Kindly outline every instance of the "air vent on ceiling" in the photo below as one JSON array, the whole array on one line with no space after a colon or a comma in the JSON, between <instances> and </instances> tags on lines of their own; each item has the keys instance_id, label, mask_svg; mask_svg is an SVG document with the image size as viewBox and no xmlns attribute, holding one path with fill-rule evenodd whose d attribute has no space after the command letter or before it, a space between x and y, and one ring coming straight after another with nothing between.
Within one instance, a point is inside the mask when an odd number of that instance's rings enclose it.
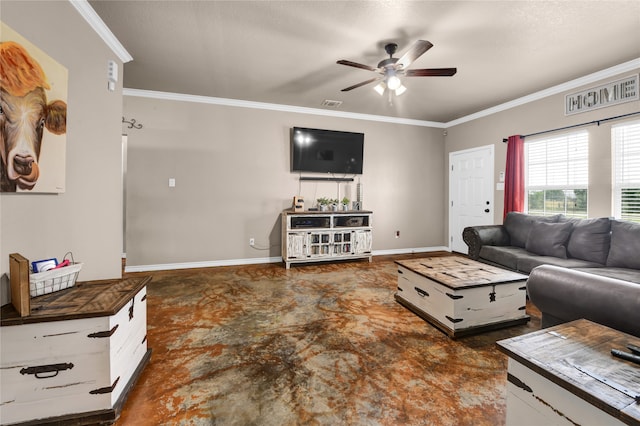
<instances>
[{"instance_id":1,"label":"air vent on ceiling","mask_svg":"<svg viewBox=\"0 0 640 426\"><path fill-rule=\"evenodd\" d=\"M324 107L332 108L336 108L340 107L343 102L342 101L332 100L324 100L321 105Z\"/></svg>"}]
</instances>

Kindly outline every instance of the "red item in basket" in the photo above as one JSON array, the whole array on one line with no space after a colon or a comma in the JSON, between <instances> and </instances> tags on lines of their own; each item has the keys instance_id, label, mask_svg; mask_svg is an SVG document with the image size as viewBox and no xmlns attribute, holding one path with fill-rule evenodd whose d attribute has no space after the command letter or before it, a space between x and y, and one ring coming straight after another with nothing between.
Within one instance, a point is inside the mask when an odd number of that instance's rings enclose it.
<instances>
[{"instance_id":1,"label":"red item in basket","mask_svg":"<svg viewBox=\"0 0 640 426\"><path fill-rule=\"evenodd\" d=\"M68 266L70 264L70 260L69 262L68 258L53 268L51 269L58 269L62 267Z\"/></svg>"}]
</instances>

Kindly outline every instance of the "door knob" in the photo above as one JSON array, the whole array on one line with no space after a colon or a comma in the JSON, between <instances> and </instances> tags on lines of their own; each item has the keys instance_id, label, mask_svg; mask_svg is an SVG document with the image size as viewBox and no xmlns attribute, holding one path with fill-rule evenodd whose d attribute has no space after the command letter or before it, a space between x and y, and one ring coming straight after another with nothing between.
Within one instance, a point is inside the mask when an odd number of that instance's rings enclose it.
<instances>
[{"instance_id":1,"label":"door knob","mask_svg":"<svg viewBox=\"0 0 640 426\"><path fill-rule=\"evenodd\" d=\"M487 208L488 209L486 209L483 211L487 213L491 211Z\"/></svg>"}]
</instances>

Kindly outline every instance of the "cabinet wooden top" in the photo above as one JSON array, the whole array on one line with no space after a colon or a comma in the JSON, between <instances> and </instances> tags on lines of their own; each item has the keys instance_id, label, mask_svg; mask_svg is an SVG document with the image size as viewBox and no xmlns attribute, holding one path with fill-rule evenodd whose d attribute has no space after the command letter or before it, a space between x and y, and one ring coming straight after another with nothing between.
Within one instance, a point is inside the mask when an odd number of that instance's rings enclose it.
<instances>
[{"instance_id":1,"label":"cabinet wooden top","mask_svg":"<svg viewBox=\"0 0 640 426\"><path fill-rule=\"evenodd\" d=\"M105 280L78 282L74 287L40 296L31 299L31 311L29 316L20 317L17 312L11 304L2 307L0 325L5 326L17 325L41 322L57 321L93 317L110 316L116 313L150 281L151 276L143 277L129 278L117 280Z\"/></svg>"},{"instance_id":2,"label":"cabinet wooden top","mask_svg":"<svg viewBox=\"0 0 640 426\"><path fill-rule=\"evenodd\" d=\"M611 348L630 352L626 347L629 343L640 347L640 338L626 334L587 320L582 319L513 338L496 342L498 348L510 357L542 376L627 424L634 425L640 424L640 405L634 399L581 371L578 368L621 385L630 391L640 395L640 365L611 356Z\"/></svg>"},{"instance_id":3,"label":"cabinet wooden top","mask_svg":"<svg viewBox=\"0 0 640 426\"><path fill-rule=\"evenodd\" d=\"M444 256L430 257L396 261L395 263L404 267L422 276L437 282L449 288L455 290L524 281L528 278L526 275L521 274L475 261L464 257L451 255L453 256Z\"/></svg>"},{"instance_id":4,"label":"cabinet wooden top","mask_svg":"<svg viewBox=\"0 0 640 426\"><path fill-rule=\"evenodd\" d=\"M312 211L306 210L302 212L296 212L292 209L287 209L283 211L283 214L290 215L349 215L372 214L372 211L362 210L335 211Z\"/></svg>"}]
</instances>

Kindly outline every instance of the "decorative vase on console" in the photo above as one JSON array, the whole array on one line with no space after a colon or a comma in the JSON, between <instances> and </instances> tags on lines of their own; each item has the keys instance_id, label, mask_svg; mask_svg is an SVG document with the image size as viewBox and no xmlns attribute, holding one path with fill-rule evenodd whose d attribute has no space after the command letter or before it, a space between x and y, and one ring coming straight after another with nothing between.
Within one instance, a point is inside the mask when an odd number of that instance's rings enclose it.
<instances>
[{"instance_id":1,"label":"decorative vase on console","mask_svg":"<svg viewBox=\"0 0 640 426\"><path fill-rule=\"evenodd\" d=\"M341 202L341 206L343 211L348 211L349 209L349 204L350 200L346 197L344 197Z\"/></svg>"},{"instance_id":2,"label":"decorative vase on console","mask_svg":"<svg viewBox=\"0 0 640 426\"><path fill-rule=\"evenodd\" d=\"M330 203L330 200L324 197L317 199L318 206L320 211L327 211Z\"/></svg>"}]
</instances>

